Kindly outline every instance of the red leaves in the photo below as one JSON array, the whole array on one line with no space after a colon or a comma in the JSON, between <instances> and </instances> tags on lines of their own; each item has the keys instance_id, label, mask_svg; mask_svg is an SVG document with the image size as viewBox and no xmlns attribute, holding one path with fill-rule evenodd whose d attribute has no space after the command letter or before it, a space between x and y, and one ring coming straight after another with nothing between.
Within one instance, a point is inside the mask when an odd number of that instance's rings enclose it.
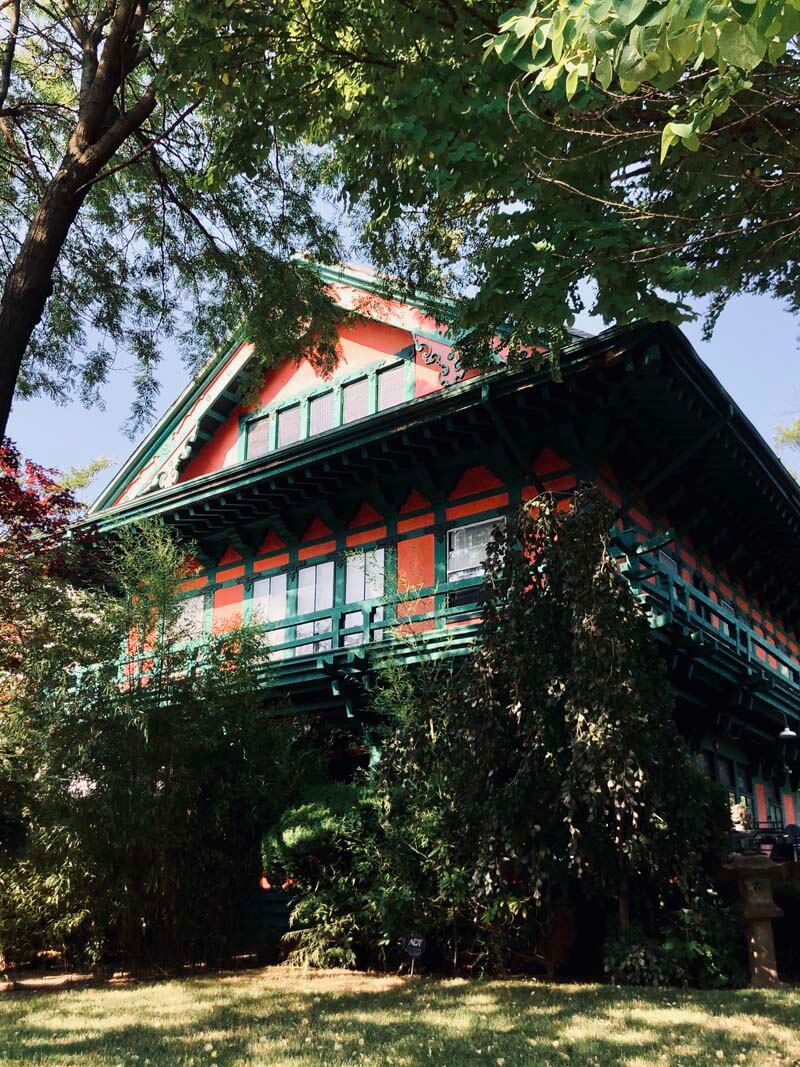
<instances>
[{"instance_id":1,"label":"red leaves","mask_svg":"<svg viewBox=\"0 0 800 1067\"><path fill-rule=\"evenodd\" d=\"M69 524L74 520L81 507L70 491L62 488L58 481L59 473L22 458L17 448L6 437L0 445L0 552L15 551L22 553L33 552L39 553L52 551L60 542Z\"/></svg>"}]
</instances>

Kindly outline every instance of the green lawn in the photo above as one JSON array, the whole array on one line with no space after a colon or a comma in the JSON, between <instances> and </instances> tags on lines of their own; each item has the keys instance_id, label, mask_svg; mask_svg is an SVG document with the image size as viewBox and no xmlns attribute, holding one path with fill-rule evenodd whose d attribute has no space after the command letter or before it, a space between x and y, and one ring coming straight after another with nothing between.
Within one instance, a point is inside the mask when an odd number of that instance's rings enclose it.
<instances>
[{"instance_id":1,"label":"green lawn","mask_svg":"<svg viewBox=\"0 0 800 1067\"><path fill-rule=\"evenodd\" d=\"M271 1067L310 1067L314 1065L469 1065L492 1067L626 1064L630 1067L650 1067L655 1064L800 1065L800 995L793 990L710 993L630 990L517 981L478 982L391 978L339 973L316 974L271 967L265 970L118 986L94 986L57 991L0 993L0 1064L97 1067L153 1067L262 1064Z\"/></svg>"}]
</instances>

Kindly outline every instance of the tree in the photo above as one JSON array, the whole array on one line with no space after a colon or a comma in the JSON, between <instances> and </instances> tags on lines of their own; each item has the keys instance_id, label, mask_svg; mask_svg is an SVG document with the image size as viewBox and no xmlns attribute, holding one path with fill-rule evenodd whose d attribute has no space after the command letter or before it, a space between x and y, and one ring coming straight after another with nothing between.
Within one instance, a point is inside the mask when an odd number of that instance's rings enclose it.
<instances>
[{"instance_id":1,"label":"tree","mask_svg":"<svg viewBox=\"0 0 800 1067\"><path fill-rule=\"evenodd\" d=\"M0 838L0 943L9 959L24 959L38 949L59 949L69 957L95 963L113 960L136 966L222 958L235 947L241 894L258 879L258 835L291 798L317 757L303 741L310 727L271 720L263 686L269 675L266 645L257 632L244 626L199 643L180 602L179 587L186 574L186 547L158 522L124 534L106 556L103 577L114 593L89 589L93 613L71 612L70 623L86 637L84 655L70 659L58 648L47 650L48 671L42 672L36 654L23 658L5 694L0 721L0 789L14 800L14 823Z\"/></svg>"},{"instance_id":2,"label":"tree","mask_svg":"<svg viewBox=\"0 0 800 1067\"><path fill-rule=\"evenodd\" d=\"M713 4L703 0L686 3L650 3L646 0L592 0L570 5L554 0L532 0L523 8L511 8L500 20L500 32L488 42L487 49L530 76L530 88L554 92L558 86L557 100L572 101L582 83L608 90L612 85L625 94L635 93L644 85L669 91L683 78L689 83L683 99L684 114L675 109L674 118L662 130L661 159L679 141L692 151L698 150L701 136L709 131L716 118L726 113L735 97L755 87L750 74L766 61L775 68L792 50L800 25L800 8L794 0L724 0Z\"/></svg>"},{"instance_id":3,"label":"tree","mask_svg":"<svg viewBox=\"0 0 800 1067\"><path fill-rule=\"evenodd\" d=\"M642 317L681 320L692 315L688 300L710 296L709 330L732 293L772 293L797 311L800 301L797 212L798 64L795 3L647 3L640 0L567 4L548 0L520 11L503 2L418 0L401 5L385 0L332 0L274 14L263 42L273 55L273 92L257 93L251 76L251 100L278 115L285 137L306 136L321 147L320 171L361 214L362 241L377 266L400 272L410 285L456 295L456 306L444 315L460 338L465 361L486 363L499 322L511 353L564 339L563 329L588 302L591 311L616 324Z\"/></svg>"},{"instance_id":4,"label":"tree","mask_svg":"<svg viewBox=\"0 0 800 1067\"><path fill-rule=\"evenodd\" d=\"M0 307L0 439L4 434L15 388L22 397L43 391L57 397L77 391L86 402L94 402L118 352L134 355L136 369L132 429L147 416L157 387L155 374L163 338L177 331L191 358L205 360L243 320L264 365L310 346L323 366L334 360L333 309L306 263L288 258L302 248L331 260L337 248L332 229L322 222L295 174L303 160L285 145L264 110L253 116L237 85L247 63L258 82L270 77L260 40L261 5L241 4L236 32L231 33L223 10L209 14L182 0L3 0L0 4L0 238L3 256Z\"/></svg>"},{"instance_id":5,"label":"tree","mask_svg":"<svg viewBox=\"0 0 800 1067\"><path fill-rule=\"evenodd\" d=\"M639 923L654 941L647 951L659 958L649 973L698 981L721 979L724 966L705 945L689 963L681 954L681 938L665 939L664 928L691 915L692 929L713 928L702 903L723 848L729 816L723 791L697 773L674 723L670 686L645 613L611 555L612 508L597 491L579 491L571 502L542 496L496 531L488 552L481 631L475 652L461 668L428 662L384 671L372 709L382 718L381 759L352 796L316 794L285 815L266 840L264 859L295 879L302 895L294 911L298 957L313 962L397 962L402 936L417 928L429 936L428 959L453 968L528 966L536 957L551 970L568 957L575 909L590 905L595 934L628 938ZM615 970L633 972L629 952L621 951Z\"/></svg>"},{"instance_id":6,"label":"tree","mask_svg":"<svg viewBox=\"0 0 800 1067\"><path fill-rule=\"evenodd\" d=\"M85 633L85 627L74 627L75 616L81 614L84 596L73 583L87 568L84 535L69 534L69 528L81 509L71 490L64 487L59 473L23 459L14 445L7 439L0 444L0 711L6 696L20 680L23 663L36 667L46 677L51 661L68 662ZM99 631L91 643L96 647L100 640Z\"/></svg>"}]
</instances>

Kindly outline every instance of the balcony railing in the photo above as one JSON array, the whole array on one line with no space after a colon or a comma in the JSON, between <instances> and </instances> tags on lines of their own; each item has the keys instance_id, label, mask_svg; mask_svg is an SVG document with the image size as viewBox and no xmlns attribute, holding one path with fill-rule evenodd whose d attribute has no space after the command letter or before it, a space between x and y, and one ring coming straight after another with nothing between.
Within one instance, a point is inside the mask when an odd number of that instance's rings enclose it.
<instances>
[{"instance_id":1,"label":"balcony railing","mask_svg":"<svg viewBox=\"0 0 800 1067\"><path fill-rule=\"evenodd\" d=\"M735 611L682 577L674 566L668 567L658 559L657 550L661 542L667 543L667 534L648 545L637 545L624 536L619 541L623 548L618 554L622 568L635 590L645 597L649 603L652 626L657 629L676 623L684 627L699 641L710 638L750 668L781 680L794 687L800 686L800 661L780 649L738 616Z\"/></svg>"}]
</instances>

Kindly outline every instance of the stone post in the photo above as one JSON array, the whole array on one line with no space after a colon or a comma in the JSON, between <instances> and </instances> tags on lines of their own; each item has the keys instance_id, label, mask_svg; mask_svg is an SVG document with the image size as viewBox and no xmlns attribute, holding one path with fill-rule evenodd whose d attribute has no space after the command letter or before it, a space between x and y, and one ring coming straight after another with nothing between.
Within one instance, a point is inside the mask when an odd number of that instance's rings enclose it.
<instances>
[{"instance_id":1,"label":"stone post","mask_svg":"<svg viewBox=\"0 0 800 1067\"><path fill-rule=\"evenodd\" d=\"M722 866L725 876L738 881L743 907L743 914L748 945L748 960L752 987L767 987L779 984L775 954L772 920L782 916L783 912L775 903L773 897L773 883L785 877L784 865L772 861L769 857L756 853L740 853L732 856L730 862Z\"/></svg>"}]
</instances>

